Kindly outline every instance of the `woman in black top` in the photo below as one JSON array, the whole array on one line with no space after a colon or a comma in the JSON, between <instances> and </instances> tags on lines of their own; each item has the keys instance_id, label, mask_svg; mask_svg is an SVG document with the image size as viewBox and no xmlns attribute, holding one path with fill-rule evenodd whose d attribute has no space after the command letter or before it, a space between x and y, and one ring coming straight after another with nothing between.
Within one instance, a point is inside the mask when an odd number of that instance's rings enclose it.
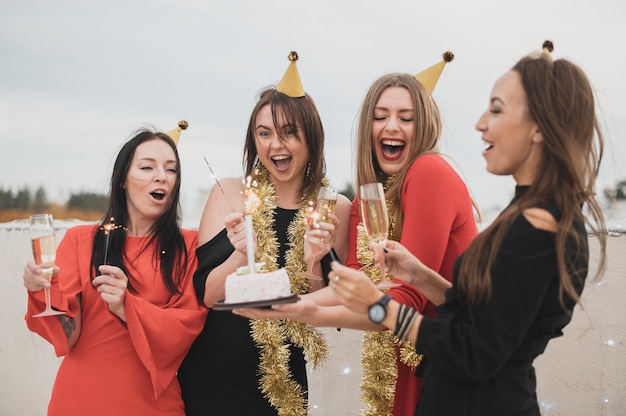
<instances>
[{"instance_id":1,"label":"woman in black top","mask_svg":"<svg viewBox=\"0 0 626 416\"><path fill-rule=\"evenodd\" d=\"M328 186L323 155L324 134L320 118L312 98L303 92L295 64L298 54L292 53L290 66L279 84L262 91L250 117L244 152L245 174L261 202L252 215L255 245L255 261L265 263L265 270L271 271L284 267L289 274L292 291L301 294L323 286L330 268L329 250L334 246L340 259L346 259L350 201L341 194L329 223L321 223L319 229L307 230L305 220L308 209L314 202L321 184ZM251 321L226 311L210 310L202 332L191 348L178 373L187 415L307 415L307 384L305 357L315 366L325 358L327 351L325 340L320 332L310 326L286 320ZM248 264L244 216L244 186L240 178L227 178L214 187L207 201L199 228L198 269L194 276L194 283L198 297L210 308L225 297L224 284L227 275ZM312 271L320 277L316 280L309 280L297 273L307 270L306 258L313 260Z\"/></svg>"},{"instance_id":2,"label":"woman in black top","mask_svg":"<svg viewBox=\"0 0 626 416\"><path fill-rule=\"evenodd\" d=\"M473 242L456 263L452 285L424 265L399 244L391 241L386 248L385 264L391 274L418 286L429 299L438 305L436 318L427 318L392 300L385 307L377 305L382 297L365 276L334 263L331 279L336 294L347 307L359 312L373 311L369 316L380 319L401 338L415 341L417 351L423 353L424 384L415 415L525 415L539 415L533 360L542 353L550 339L561 335L582 292L588 268L588 243L582 206L586 206L591 218L587 224L593 232L604 228L602 214L594 198L594 186L602 151L602 138L597 125L593 94L585 74L575 65L564 59L552 61L552 42L546 41L542 55L525 57L497 81L492 91L488 111L482 115L476 126L487 146L483 153L489 172L499 175L512 175L517 184L514 198L505 210ZM604 263L605 233L596 233L600 241L600 273Z\"/></svg>"}]
</instances>

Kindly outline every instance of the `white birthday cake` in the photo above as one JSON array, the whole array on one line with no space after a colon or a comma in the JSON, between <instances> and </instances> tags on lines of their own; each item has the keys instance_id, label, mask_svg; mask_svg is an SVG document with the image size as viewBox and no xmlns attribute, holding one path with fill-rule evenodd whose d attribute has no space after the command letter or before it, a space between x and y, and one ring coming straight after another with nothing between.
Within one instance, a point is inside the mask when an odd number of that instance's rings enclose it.
<instances>
[{"instance_id":1,"label":"white birthday cake","mask_svg":"<svg viewBox=\"0 0 626 416\"><path fill-rule=\"evenodd\" d=\"M270 272L258 272L251 274L248 273L248 267L246 266L238 269L235 273L228 275L225 282L225 298L224 303L229 304L250 302L283 298L292 295L289 278L287 272L284 268Z\"/></svg>"}]
</instances>

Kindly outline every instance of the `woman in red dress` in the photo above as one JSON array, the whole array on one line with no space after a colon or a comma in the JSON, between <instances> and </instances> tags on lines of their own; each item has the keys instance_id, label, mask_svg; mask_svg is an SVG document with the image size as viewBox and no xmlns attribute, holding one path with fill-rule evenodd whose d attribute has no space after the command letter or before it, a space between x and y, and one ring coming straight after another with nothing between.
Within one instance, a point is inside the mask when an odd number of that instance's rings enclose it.
<instances>
[{"instance_id":1,"label":"woman in red dress","mask_svg":"<svg viewBox=\"0 0 626 416\"><path fill-rule=\"evenodd\" d=\"M165 133L142 130L125 144L116 158L110 185L110 201L103 224L78 226L68 229L57 250L55 268L51 282L43 279L41 269L31 260L24 269L24 285L28 290L28 309L25 319L30 330L39 334L53 345L57 356L64 356L56 377L48 410L49 416L116 415L185 415L184 408L176 372L185 354L202 327L207 311L196 299L192 278L196 265L197 231L179 229L180 162L175 142ZM58 316L32 317L45 306L42 288L47 285L51 290L52 307L66 313Z\"/></svg>"}]
</instances>

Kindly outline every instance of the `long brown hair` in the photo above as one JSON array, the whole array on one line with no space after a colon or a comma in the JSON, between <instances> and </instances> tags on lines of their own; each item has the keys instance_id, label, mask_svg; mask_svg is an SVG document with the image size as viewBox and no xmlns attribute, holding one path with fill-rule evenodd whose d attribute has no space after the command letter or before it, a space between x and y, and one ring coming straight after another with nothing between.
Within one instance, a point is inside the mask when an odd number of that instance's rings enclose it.
<instances>
[{"instance_id":1,"label":"long brown hair","mask_svg":"<svg viewBox=\"0 0 626 416\"><path fill-rule=\"evenodd\" d=\"M356 186L357 192L361 184L376 182L387 183L388 176L381 169L376 159L375 150L372 145L372 124L375 107L381 95L387 88L394 87L405 88L409 93L413 101L415 125L411 146L409 146L409 161L396 175L396 179L389 183L385 192L390 216L395 216L396 220L395 232L392 238L396 240L400 239L404 215L401 206L401 192L403 179L412 162L418 157L426 153L438 153L438 144L442 130L442 124L439 110L433 98L416 79L413 75L400 73L390 73L380 77L371 85L362 103L359 118L357 148L356 177Z\"/></svg>"},{"instance_id":2,"label":"long brown hair","mask_svg":"<svg viewBox=\"0 0 626 416\"><path fill-rule=\"evenodd\" d=\"M523 58L513 66L512 70L520 73L522 85L527 97L528 115L538 126L544 141L544 150L537 175L527 191L492 222L472 243L465 253L460 268L458 282L461 299L466 304L479 304L491 296L491 270L505 234L515 219L527 208L535 206L538 202L552 200L561 214L556 235L556 252L558 272L560 277L560 300L563 305L565 293L577 303L579 297L576 287L582 287L583 271L575 269L576 261L570 256L587 243L576 229L577 224L585 223L600 241L600 259L597 275L601 274L604 267L606 239L603 216L594 194L594 188L603 152L603 139L596 116L593 91L587 77L579 67L565 59L553 61L550 55L545 53L536 56L530 55ZM588 212L588 216L583 215L583 205Z\"/></svg>"}]
</instances>

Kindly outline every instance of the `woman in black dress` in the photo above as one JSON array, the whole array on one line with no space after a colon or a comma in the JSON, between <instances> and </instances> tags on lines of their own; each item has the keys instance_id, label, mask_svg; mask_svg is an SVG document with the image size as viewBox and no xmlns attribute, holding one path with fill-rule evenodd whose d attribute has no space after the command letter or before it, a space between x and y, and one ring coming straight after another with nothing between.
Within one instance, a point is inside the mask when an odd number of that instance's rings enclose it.
<instances>
[{"instance_id":1,"label":"woman in black dress","mask_svg":"<svg viewBox=\"0 0 626 416\"><path fill-rule=\"evenodd\" d=\"M594 187L602 152L602 139L596 118L593 92L586 76L580 68L565 59L552 60L552 42L546 41L542 55L524 57L495 83L487 110L475 125L486 145L483 155L489 172L499 175L512 175L517 184L514 197L508 206L473 242L456 263L452 286L435 272L427 268L398 243L390 242L386 248L385 265L393 276L416 285L437 306L437 318L429 318L382 295L364 275L334 263L331 284L341 301L353 311L369 313L371 319L380 320L400 338L415 341L417 350L423 353L424 384L415 415L510 415L539 416L533 361L545 348L550 339L561 335L582 292L588 269L588 238L585 222L600 240L600 273L604 264L605 235L602 214L594 198ZM589 214L587 219L583 213L583 205Z\"/></svg>"},{"instance_id":2,"label":"woman in black dress","mask_svg":"<svg viewBox=\"0 0 626 416\"><path fill-rule=\"evenodd\" d=\"M278 86L263 90L250 118L244 152L245 176L258 185L253 189L262 202L253 215L256 248L255 261L265 263L265 270L287 269L293 291L300 294L322 287L330 270L330 251L334 246L338 257L346 259L350 202L345 196L339 195L334 215L330 215L330 223L321 223L319 230L306 229L305 217L321 185L328 186L323 153L324 134L320 118L312 98L304 93L295 64L298 55L292 52L290 66ZM252 321L225 311L211 310L204 328L189 352L178 373L187 415L307 415L307 383L305 357L315 366L325 358L327 351L323 335L308 325L287 320L268 320ZM247 263L246 236L244 218L244 186L240 178L229 178L220 182L222 188L214 187L208 199L199 227L198 270L193 277L198 297L210 308L224 298L224 284L226 276ZM308 269L305 259L313 259L312 271L320 278L312 281L298 274Z\"/></svg>"}]
</instances>

